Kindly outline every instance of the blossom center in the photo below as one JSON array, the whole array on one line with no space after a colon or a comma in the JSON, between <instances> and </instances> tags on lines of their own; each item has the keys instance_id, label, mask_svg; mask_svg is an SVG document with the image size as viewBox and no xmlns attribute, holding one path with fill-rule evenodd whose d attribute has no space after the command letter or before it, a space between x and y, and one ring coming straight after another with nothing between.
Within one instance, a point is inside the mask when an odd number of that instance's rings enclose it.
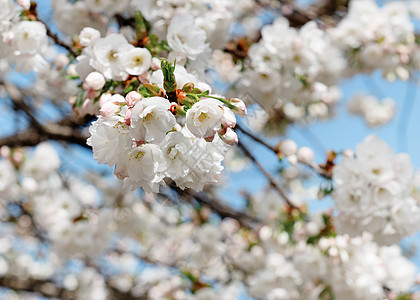
<instances>
[{"instance_id":1,"label":"blossom center","mask_svg":"<svg viewBox=\"0 0 420 300\"><path fill-rule=\"evenodd\" d=\"M205 120L210 118L207 113L201 112L202 113L198 116L198 120L201 122L205 121Z\"/></svg>"},{"instance_id":2,"label":"blossom center","mask_svg":"<svg viewBox=\"0 0 420 300\"><path fill-rule=\"evenodd\" d=\"M133 60L135 64L136 66L137 64L137 66L142 64L143 62L143 58L142 56L138 56L133 59Z\"/></svg>"},{"instance_id":3,"label":"blossom center","mask_svg":"<svg viewBox=\"0 0 420 300\"><path fill-rule=\"evenodd\" d=\"M117 51L113 50L111 50L108 55L109 60L115 61L117 58Z\"/></svg>"},{"instance_id":4,"label":"blossom center","mask_svg":"<svg viewBox=\"0 0 420 300\"><path fill-rule=\"evenodd\" d=\"M142 160L145 155L145 152L143 151L138 151L137 153L131 154L130 155L131 158L134 158L139 161Z\"/></svg>"},{"instance_id":5,"label":"blossom center","mask_svg":"<svg viewBox=\"0 0 420 300\"><path fill-rule=\"evenodd\" d=\"M149 113L142 119L149 125L150 125L152 120L154 120L155 115L152 111L151 113Z\"/></svg>"}]
</instances>

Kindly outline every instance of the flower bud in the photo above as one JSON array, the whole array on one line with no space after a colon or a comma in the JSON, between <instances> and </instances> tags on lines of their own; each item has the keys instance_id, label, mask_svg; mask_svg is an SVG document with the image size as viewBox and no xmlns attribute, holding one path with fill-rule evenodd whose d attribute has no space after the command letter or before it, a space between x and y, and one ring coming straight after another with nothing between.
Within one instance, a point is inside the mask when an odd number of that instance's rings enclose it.
<instances>
[{"instance_id":1,"label":"flower bud","mask_svg":"<svg viewBox=\"0 0 420 300\"><path fill-rule=\"evenodd\" d=\"M76 66L74 64L70 64L72 65L69 65L66 71L67 75L72 76L78 76L78 74L76 70Z\"/></svg>"},{"instance_id":2,"label":"flower bud","mask_svg":"<svg viewBox=\"0 0 420 300\"><path fill-rule=\"evenodd\" d=\"M295 165L293 166L297 165L297 156L293 154L294 155L291 155L287 156L287 160L288 160L290 164Z\"/></svg>"},{"instance_id":3,"label":"flower bud","mask_svg":"<svg viewBox=\"0 0 420 300\"><path fill-rule=\"evenodd\" d=\"M102 107L106 103L110 101L111 101L112 95L109 93L104 93L106 94L102 94L99 99L99 105Z\"/></svg>"},{"instance_id":4,"label":"flower bud","mask_svg":"<svg viewBox=\"0 0 420 300\"><path fill-rule=\"evenodd\" d=\"M183 66L185 65L187 61L187 57L185 54L185 53L178 51L171 51L168 55L168 60L172 63L174 64L176 62L177 65L181 65Z\"/></svg>"},{"instance_id":5,"label":"flower bud","mask_svg":"<svg viewBox=\"0 0 420 300\"><path fill-rule=\"evenodd\" d=\"M23 161L24 157L23 152L19 151L14 151L13 154L12 158L14 163L18 165L20 165Z\"/></svg>"},{"instance_id":6,"label":"flower bud","mask_svg":"<svg viewBox=\"0 0 420 300\"><path fill-rule=\"evenodd\" d=\"M135 91L131 91L126 95L125 100L126 104L131 107L132 106L134 106L137 102L141 100L142 98L141 94Z\"/></svg>"},{"instance_id":7,"label":"flower bud","mask_svg":"<svg viewBox=\"0 0 420 300\"><path fill-rule=\"evenodd\" d=\"M64 54L62 53L58 55L57 55L54 60L54 63L59 70L63 68L67 65L68 65L70 61L68 57Z\"/></svg>"},{"instance_id":8,"label":"flower bud","mask_svg":"<svg viewBox=\"0 0 420 300\"><path fill-rule=\"evenodd\" d=\"M2 40L4 44L11 46L15 37L15 34L11 31L7 31L3 33Z\"/></svg>"},{"instance_id":9,"label":"flower bud","mask_svg":"<svg viewBox=\"0 0 420 300\"><path fill-rule=\"evenodd\" d=\"M77 96L70 96L68 100L68 102L70 105L74 105L75 104L77 100Z\"/></svg>"},{"instance_id":10,"label":"flower bud","mask_svg":"<svg viewBox=\"0 0 420 300\"><path fill-rule=\"evenodd\" d=\"M98 107L97 106L94 102L93 100L88 98L89 99L85 99L78 113L79 113L78 117L83 117L88 114L93 115L95 115L97 112Z\"/></svg>"},{"instance_id":11,"label":"flower bud","mask_svg":"<svg viewBox=\"0 0 420 300\"><path fill-rule=\"evenodd\" d=\"M211 89L210 85L209 85L206 83L202 82L198 82L196 85L196 89L197 88L203 92L208 91L209 91L210 95L212 93L212 89Z\"/></svg>"},{"instance_id":12,"label":"flower bud","mask_svg":"<svg viewBox=\"0 0 420 300\"><path fill-rule=\"evenodd\" d=\"M235 107L231 109L235 112L235 113L244 118L247 113L246 105L245 104L241 99L237 98L232 98L231 100L230 98L230 103Z\"/></svg>"},{"instance_id":13,"label":"flower bud","mask_svg":"<svg viewBox=\"0 0 420 300\"><path fill-rule=\"evenodd\" d=\"M99 90L103 88L106 82L104 77L101 73L97 72L92 72L88 74L85 80L85 82L91 89L95 90Z\"/></svg>"},{"instance_id":14,"label":"flower bud","mask_svg":"<svg viewBox=\"0 0 420 300\"><path fill-rule=\"evenodd\" d=\"M188 93L192 92L192 90L193 90L195 86L194 83L190 82L187 83L186 82L182 88L182 91Z\"/></svg>"},{"instance_id":15,"label":"flower bud","mask_svg":"<svg viewBox=\"0 0 420 300\"><path fill-rule=\"evenodd\" d=\"M3 159L8 159L10 155L11 152L9 147L7 146L2 146L0 149L0 157L5 158Z\"/></svg>"},{"instance_id":16,"label":"flower bud","mask_svg":"<svg viewBox=\"0 0 420 300\"><path fill-rule=\"evenodd\" d=\"M238 137L236 133L230 128L227 128L226 132L224 135L220 135L219 133L219 137L220 137L222 141L231 146L238 142Z\"/></svg>"},{"instance_id":17,"label":"flower bud","mask_svg":"<svg viewBox=\"0 0 420 300\"><path fill-rule=\"evenodd\" d=\"M350 158L354 158L354 152L350 149L346 149L342 151L342 155L345 157Z\"/></svg>"},{"instance_id":18,"label":"flower bud","mask_svg":"<svg viewBox=\"0 0 420 300\"><path fill-rule=\"evenodd\" d=\"M295 154L298 148L296 143L293 140L287 139L283 141L282 141L279 149L282 155L289 156Z\"/></svg>"},{"instance_id":19,"label":"flower bud","mask_svg":"<svg viewBox=\"0 0 420 300\"><path fill-rule=\"evenodd\" d=\"M131 124L131 118L132 108L128 108L130 109L127 109L124 120L125 124L127 124L129 127Z\"/></svg>"},{"instance_id":20,"label":"flower bud","mask_svg":"<svg viewBox=\"0 0 420 300\"><path fill-rule=\"evenodd\" d=\"M302 147L298 150L297 155L298 162L299 161L305 163L311 163L314 159L314 153L312 149L308 147Z\"/></svg>"},{"instance_id":21,"label":"flower bud","mask_svg":"<svg viewBox=\"0 0 420 300\"><path fill-rule=\"evenodd\" d=\"M20 6L25 10L29 10L30 8L30 0L17 0L18 5Z\"/></svg>"},{"instance_id":22,"label":"flower bud","mask_svg":"<svg viewBox=\"0 0 420 300\"><path fill-rule=\"evenodd\" d=\"M236 118L232 110L227 107L222 107L223 112L223 116L221 120L221 123L227 127L233 128L236 124Z\"/></svg>"},{"instance_id":23,"label":"flower bud","mask_svg":"<svg viewBox=\"0 0 420 300\"><path fill-rule=\"evenodd\" d=\"M128 168L127 164L123 163L118 163L115 165L114 174L118 179L122 180L127 177L128 177Z\"/></svg>"},{"instance_id":24,"label":"flower bud","mask_svg":"<svg viewBox=\"0 0 420 300\"><path fill-rule=\"evenodd\" d=\"M161 62L159 58L155 57L152 58L151 69L155 71L160 69L161 67Z\"/></svg>"},{"instance_id":25,"label":"flower bud","mask_svg":"<svg viewBox=\"0 0 420 300\"><path fill-rule=\"evenodd\" d=\"M116 104L112 101L108 101L110 102L107 102L101 107L100 112L101 116L106 117L110 117L114 115L120 110L120 106Z\"/></svg>"},{"instance_id":26,"label":"flower bud","mask_svg":"<svg viewBox=\"0 0 420 300\"><path fill-rule=\"evenodd\" d=\"M79 35L79 39L80 43L83 47L92 46L100 37L100 32L97 30L93 28L89 27L85 27L80 33Z\"/></svg>"},{"instance_id":27,"label":"flower bud","mask_svg":"<svg viewBox=\"0 0 420 300\"><path fill-rule=\"evenodd\" d=\"M140 82L140 83L144 84L145 83L149 83L150 81L150 73L146 72L137 76Z\"/></svg>"},{"instance_id":28,"label":"flower bud","mask_svg":"<svg viewBox=\"0 0 420 300\"><path fill-rule=\"evenodd\" d=\"M207 137L204 137L204 140L207 142L212 142L214 140L215 134L212 135Z\"/></svg>"},{"instance_id":29,"label":"flower bud","mask_svg":"<svg viewBox=\"0 0 420 300\"><path fill-rule=\"evenodd\" d=\"M125 99L122 95L118 94L114 94L113 96L112 94L110 101L116 104L121 104L125 103Z\"/></svg>"}]
</instances>

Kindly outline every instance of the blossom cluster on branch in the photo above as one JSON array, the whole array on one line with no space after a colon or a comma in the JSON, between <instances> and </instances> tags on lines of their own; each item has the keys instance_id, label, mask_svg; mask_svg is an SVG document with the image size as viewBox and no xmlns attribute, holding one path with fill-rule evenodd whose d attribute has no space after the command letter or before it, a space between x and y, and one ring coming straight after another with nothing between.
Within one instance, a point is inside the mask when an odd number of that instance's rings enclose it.
<instances>
[{"instance_id":1,"label":"blossom cluster on branch","mask_svg":"<svg viewBox=\"0 0 420 300\"><path fill-rule=\"evenodd\" d=\"M327 150L310 132L307 145L291 137L289 128L303 130L314 123L341 115L342 97L350 113L362 117L370 128L392 123L401 105L387 95L372 95L376 88L368 82L369 91L348 96L342 82L379 75L389 83L398 80L415 89L420 62L419 39L413 19L420 16L420 7L415 0L391 1L381 5L373 0L318 0L302 8L297 1L267 0L51 0L51 15L43 2L0 0L0 113L2 117L0 143L0 299L177 299L323 299L375 299L406 300L419 298L417 268L409 258L413 251L405 239L420 231L420 181L408 154L397 153L384 141L372 134L350 149ZM409 118L411 94L407 93L400 125ZM230 183L234 188L242 178L247 186L237 194L226 190Z\"/></svg>"}]
</instances>

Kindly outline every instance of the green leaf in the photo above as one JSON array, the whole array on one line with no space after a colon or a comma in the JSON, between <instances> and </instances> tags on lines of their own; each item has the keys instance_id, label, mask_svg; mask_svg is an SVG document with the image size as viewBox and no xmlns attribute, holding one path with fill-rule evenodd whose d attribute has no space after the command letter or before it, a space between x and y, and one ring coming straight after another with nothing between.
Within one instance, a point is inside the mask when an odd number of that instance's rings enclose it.
<instances>
[{"instance_id":1,"label":"green leaf","mask_svg":"<svg viewBox=\"0 0 420 300\"><path fill-rule=\"evenodd\" d=\"M154 83L152 84L144 84L139 87L139 92L142 96L147 98L151 97L158 96L161 94L161 89Z\"/></svg>"},{"instance_id":2,"label":"green leaf","mask_svg":"<svg viewBox=\"0 0 420 300\"><path fill-rule=\"evenodd\" d=\"M136 36L137 40L143 40L146 36L147 38L147 28L146 23L140 11L136 11L135 16L135 26Z\"/></svg>"},{"instance_id":3,"label":"green leaf","mask_svg":"<svg viewBox=\"0 0 420 300\"><path fill-rule=\"evenodd\" d=\"M174 67L168 60L164 59L162 59L161 66L164 78L164 88L168 94L175 91L177 86L174 73L175 69L175 65Z\"/></svg>"},{"instance_id":4,"label":"green leaf","mask_svg":"<svg viewBox=\"0 0 420 300\"><path fill-rule=\"evenodd\" d=\"M80 108L83 104L84 100L83 99L83 91L79 91L76 102L75 101L75 106L76 108Z\"/></svg>"},{"instance_id":5,"label":"green leaf","mask_svg":"<svg viewBox=\"0 0 420 300\"><path fill-rule=\"evenodd\" d=\"M192 90L194 89L194 84L191 82L189 82L185 84L184 85L182 88L182 92L188 93L193 91Z\"/></svg>"}]
</instances>

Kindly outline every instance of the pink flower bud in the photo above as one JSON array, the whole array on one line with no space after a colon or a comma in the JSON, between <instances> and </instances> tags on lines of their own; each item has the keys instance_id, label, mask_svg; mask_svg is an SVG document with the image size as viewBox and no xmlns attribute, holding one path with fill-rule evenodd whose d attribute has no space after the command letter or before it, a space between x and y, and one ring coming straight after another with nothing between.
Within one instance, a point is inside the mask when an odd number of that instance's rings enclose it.
<instances>
[{"instance_id":1,"label":"pink flower bud","mask_svg":"<svg viewBox=\"0 0 420 300\"><path fill-rule=\"evenodd\" d=\"M91 46L99 39L101 34L100 33L99 31L93 28L89 27L86 27L80 32L79 37L80 44L84 47Z\"/></svg>"},{"instance_id":2,"label":"pink flower bud","mask_svg":"<svg viewBox=\"0 0 420 300\"><path fill-rule=\"evenodd\" d=\"M142 95L135 91L131 91L126 95L125 100L126 104L131 107L135 105L136 103L142 99Z\"/></svg>"},{"instance_id":3,"label":"pink flower bud","mask_svg":"<svg viewBox=\"0 0 420 300\"><path fill-rule=\"evenodd\" d=\"M221 120L221 123L227 127L233 128L236 124L236 119L235 115L232 111L232 110L226 107L222 107L223 112L223 116Z\"/></svg>"},{"instance_id":4,"label":"pink flower bud","mask_svg":"<svg viewBox=\"0 0 420 300\"><path fill-rule=\"evenodd\" d=\"M161 65L161 62L159 58L155 57L152 58L151 68L152 70L156 70L160 69Z\"/></svg>"},{"instance_id":5,"label":"pink flower bud","mask_svg":"<svg viewBox=\"0 0 420 300\"><path fill-rule=\"evenodd\" d=\"M94 115L97 113L98 107L94 102L94 100L87 98L89 99L84 100L84 101L80 110L79 111L79 117L82 117L88 114L93 115Z\"/></svg>"},{"instance_id":6,"label":"pink flower bud","mask_svg":"<svg viewBox=\"0 0 420 300\"><path fill-rule=\"evenodd\" d=\"M223 135L219 135L222 141L231 146L238 142L238 138L237 134L230 128L227 128L227 130L225 134Z\"/></svg>"},{"instance_id":7,"label":"pink flower bud","mask_svg":"<svg viewBox=\"0 0 420 300\"><path fill-rule=\"evenodd\" d=\"M0 149L0 156L5 159L8 159L10 155L11 152L9 147L7 146L2 146Z\"/></svg>"},{"instance_id":8,"label":"pink flower bud","mask_svg":"<svg viewBox=\"0 0 420 300\"><path fill-rule=\"evenodd\" d=\"M86 98L95 99L99 96L99 92L95 90L91 89L88 89L88 90L84 97Z\"/></svg>"},{"instance_id":9,"label":"pink flower bud","mask_svg":"<svg viewBox=\"0 0 420 300\"><path fill-rule=\"evenodd\" d=\"M354 152L350 149L346 149L342 151L342 155L345 157L350 158L354 158Z\"/></svg>"},{"instance_id":10,"label":"pink flower bud","mask_svg":"<svg viewBox=\"0 0 420 300\"><path fill-rule=\"evenodd\" d=\"M286 156L294 155L296 153L297 149L297 144L292 140L289 139L282 141L280 145L280 149L279 149L282 154Z\"/></svg>"},{"instance_id":11,"label":"pink flower bud","mask_svg":"<svg viewBox=\"0 0 420 300\"><path fill-rule=\"evenodd\" d=\"M150 81L150 73L146 72L138 76L139 81L144 84L145 83L149 83Z\"/></svg>"},{"instance_id":12,"label":"pink flower bud","mask_svg":"<svg viewBox=\"0 0 420 300\"><path fill-rule=\"evenodd\" d=\"M76 66L73 64L72 64L68 66L67 71L66 70L67 75L72 76L78 76L78 74L76 70Z\"/></svg>"},{"instance_id":13,"label":"pink flower bud","mask_svg":"<svg viewBox=\"0 0 420 300\"><path fill-rule=\"evenodd\" d=\"M117 163L115 166L114 173L114 174L118 179L122 180L127 177L128 177L128 168L126 164Z\"/></svg>"},{"instance_id":14,"label":"pink flower bud","mask_svg":"<svg viewBox=\"0 0 420 300\"><path fill-rule=\"evenodd\" d=\"M104 93L106 94L102 94L99 99L99 105L102 107L106 103L110 101L111 101L112 95L108 93Z\"/></svg>"},{"instance_id":15,"label":"pink flower bud","mask_svg":"<svg viewBox=\"0 0 420 300\"><path fill-rule=\"evenodd\" d=\"M92 72L88 74L85 80L85 82L91 89L95 90L99 90L103 88L106 82L104 77L101 73L97 72Z\"/></svg>"},{"instance_id":16,"label":"pink flower bud","mask_svg":"<svg viewBox=\"0 0 420 300\"><path fill-rule=\"evenodd\" d=\"M308 147L302 147L298 150L297 155L298 162L299 161L305 163L311 163L314 159L314 153L312 149Z\"/></svg>"},{"instance_id":17,"label":"pink flower bud","mask_svg":"<svg viewBox=\"0 0 420 300\"><path fill-rule=\"evenodd\" d=\"M13 161L17 164L21 164L23 162L24 156L22 152L20 151L14 151L13 154L13 158L12 156Z\"/></svg>"},{"instance_id":18,"label":"pink flower bud","mask_svg":"<svg viewBox=\"0 0 420 300\"><path fill-rule=\"evenodd\" d=\"M3 43L5 43L7 45L11 46L15 37L14 33L11 31L7 31L3 33L3 37L2 39Z\"/></svg>"},{"instance_id":19,"label":"pink flower bud","mask_svg":"<svg viewBox=\"0 0 420 300\"><path fill-rule=\"evenodd\" d=\"M18 5L20 6L25 10L29 10L30 8L30 0L17 0Z\"/></svg>"},{"instance_id":20,"label":"pink flower bud","mask_svg":"<svg viewBox=\"0 0 420 300\"><path fill-rule=\"evenodd\" d=\"M128 108L130 109L127 109L124 120L125 124L127 124L129 127L131 124L131 118L132 108Z\"/></svg>"},{"instance_id":21,"label":"pink flower bud","mask_svg":"<svg viewBox=\"0 0 420 300\"><path fill-rule=\"evenodd\" d=\"M171 51L168 55L168 60L173 63L176 61L176 64L179 65L185 65L187 61L187 57L185 53L178 51Z\"/></svg>"},{"instance_id":22,"label":"pink flower bud","mask_svg":"<svg viewBox=\"0 0 420 300\"><path fill-rule=\"evenodd\" d=\"M113 96L112 94L110 101L116 104L121 104L125 103L125 99L122 95L118 94L114 94Z\"/></svg>"},{"instance_id":23,"label":"pink flower bud","mask_svg":"<svg viewBox=\"0 0 420 300\"><path fill-rule=\"evenodd\" d=\"M212 135L204 138L204 140L207 142L212 142L214 140L215 134Z\"/></svg>"},{"instance_id":24,"label":"pink flower bud","mask_svg":"<svg viewBox=\"0 0 420 300\"><path fill-rule=\"evenodd\" d=\"M77 99L77 97L75 96L70 96L68 100L68 102L70 105L74 105L76 103Z\"/></svg>"},{"instance_id":25,"label":"pink flower bud","mask_svg":"<svg viewBox=\"0 0 420 300\"><path fill-rule=\"evenodd\" d=\"M68 65L70 61L68 57L64 54L62 53L58 55L57 55L54 60L54 63L59 70L63 68L67 65Z\"/></svg>"},{"instance_id":26,"label":"pink flower bud","mask_svg":"<svg viewBox=\"0 0 420 300\"><path fill-rule=\"evenodd\" d=\"M296 164L297 166L297 156L293 154L294 155L291 155L287 156L287 159L290 164L295 166Z\"/></svg>"},{"instance_id":27,"label":"pink flower bud","mask_svg":"<svg viewBox=\"0 0 420 300\"><path fill-rule=\"evenodd\" d=\"M120 110L120 106L111 101L110 101L106 103L101 107L100 112L101 116L105 117L109 117L113 116Z\"/></svg>"},{"instance_id":28,"label":"pink flower bud","mask_svg":"<svg viewBox=\"0 0 420 300\"><path fill-rule=\"evenodd\" d=\"M235 107L231 109L235 112L235 113L244 118L247 113L246 105L245 104L241 99L237 98L232 98L231 100L230 98L230 103Z\"/></svg>"},{"instance_id":29,"label":"pink flower bud","mask_svg":"<svg viewBox=\"0 0 420 300\"><path fill-rule=\"evenodd\" d=\"M210 85L209 85L206 83L202 82L198 82L195 87L202 91L202 92L209 91L210 95L212 93L212 89L211 89Z\"/></svg>"}]
</instances>

